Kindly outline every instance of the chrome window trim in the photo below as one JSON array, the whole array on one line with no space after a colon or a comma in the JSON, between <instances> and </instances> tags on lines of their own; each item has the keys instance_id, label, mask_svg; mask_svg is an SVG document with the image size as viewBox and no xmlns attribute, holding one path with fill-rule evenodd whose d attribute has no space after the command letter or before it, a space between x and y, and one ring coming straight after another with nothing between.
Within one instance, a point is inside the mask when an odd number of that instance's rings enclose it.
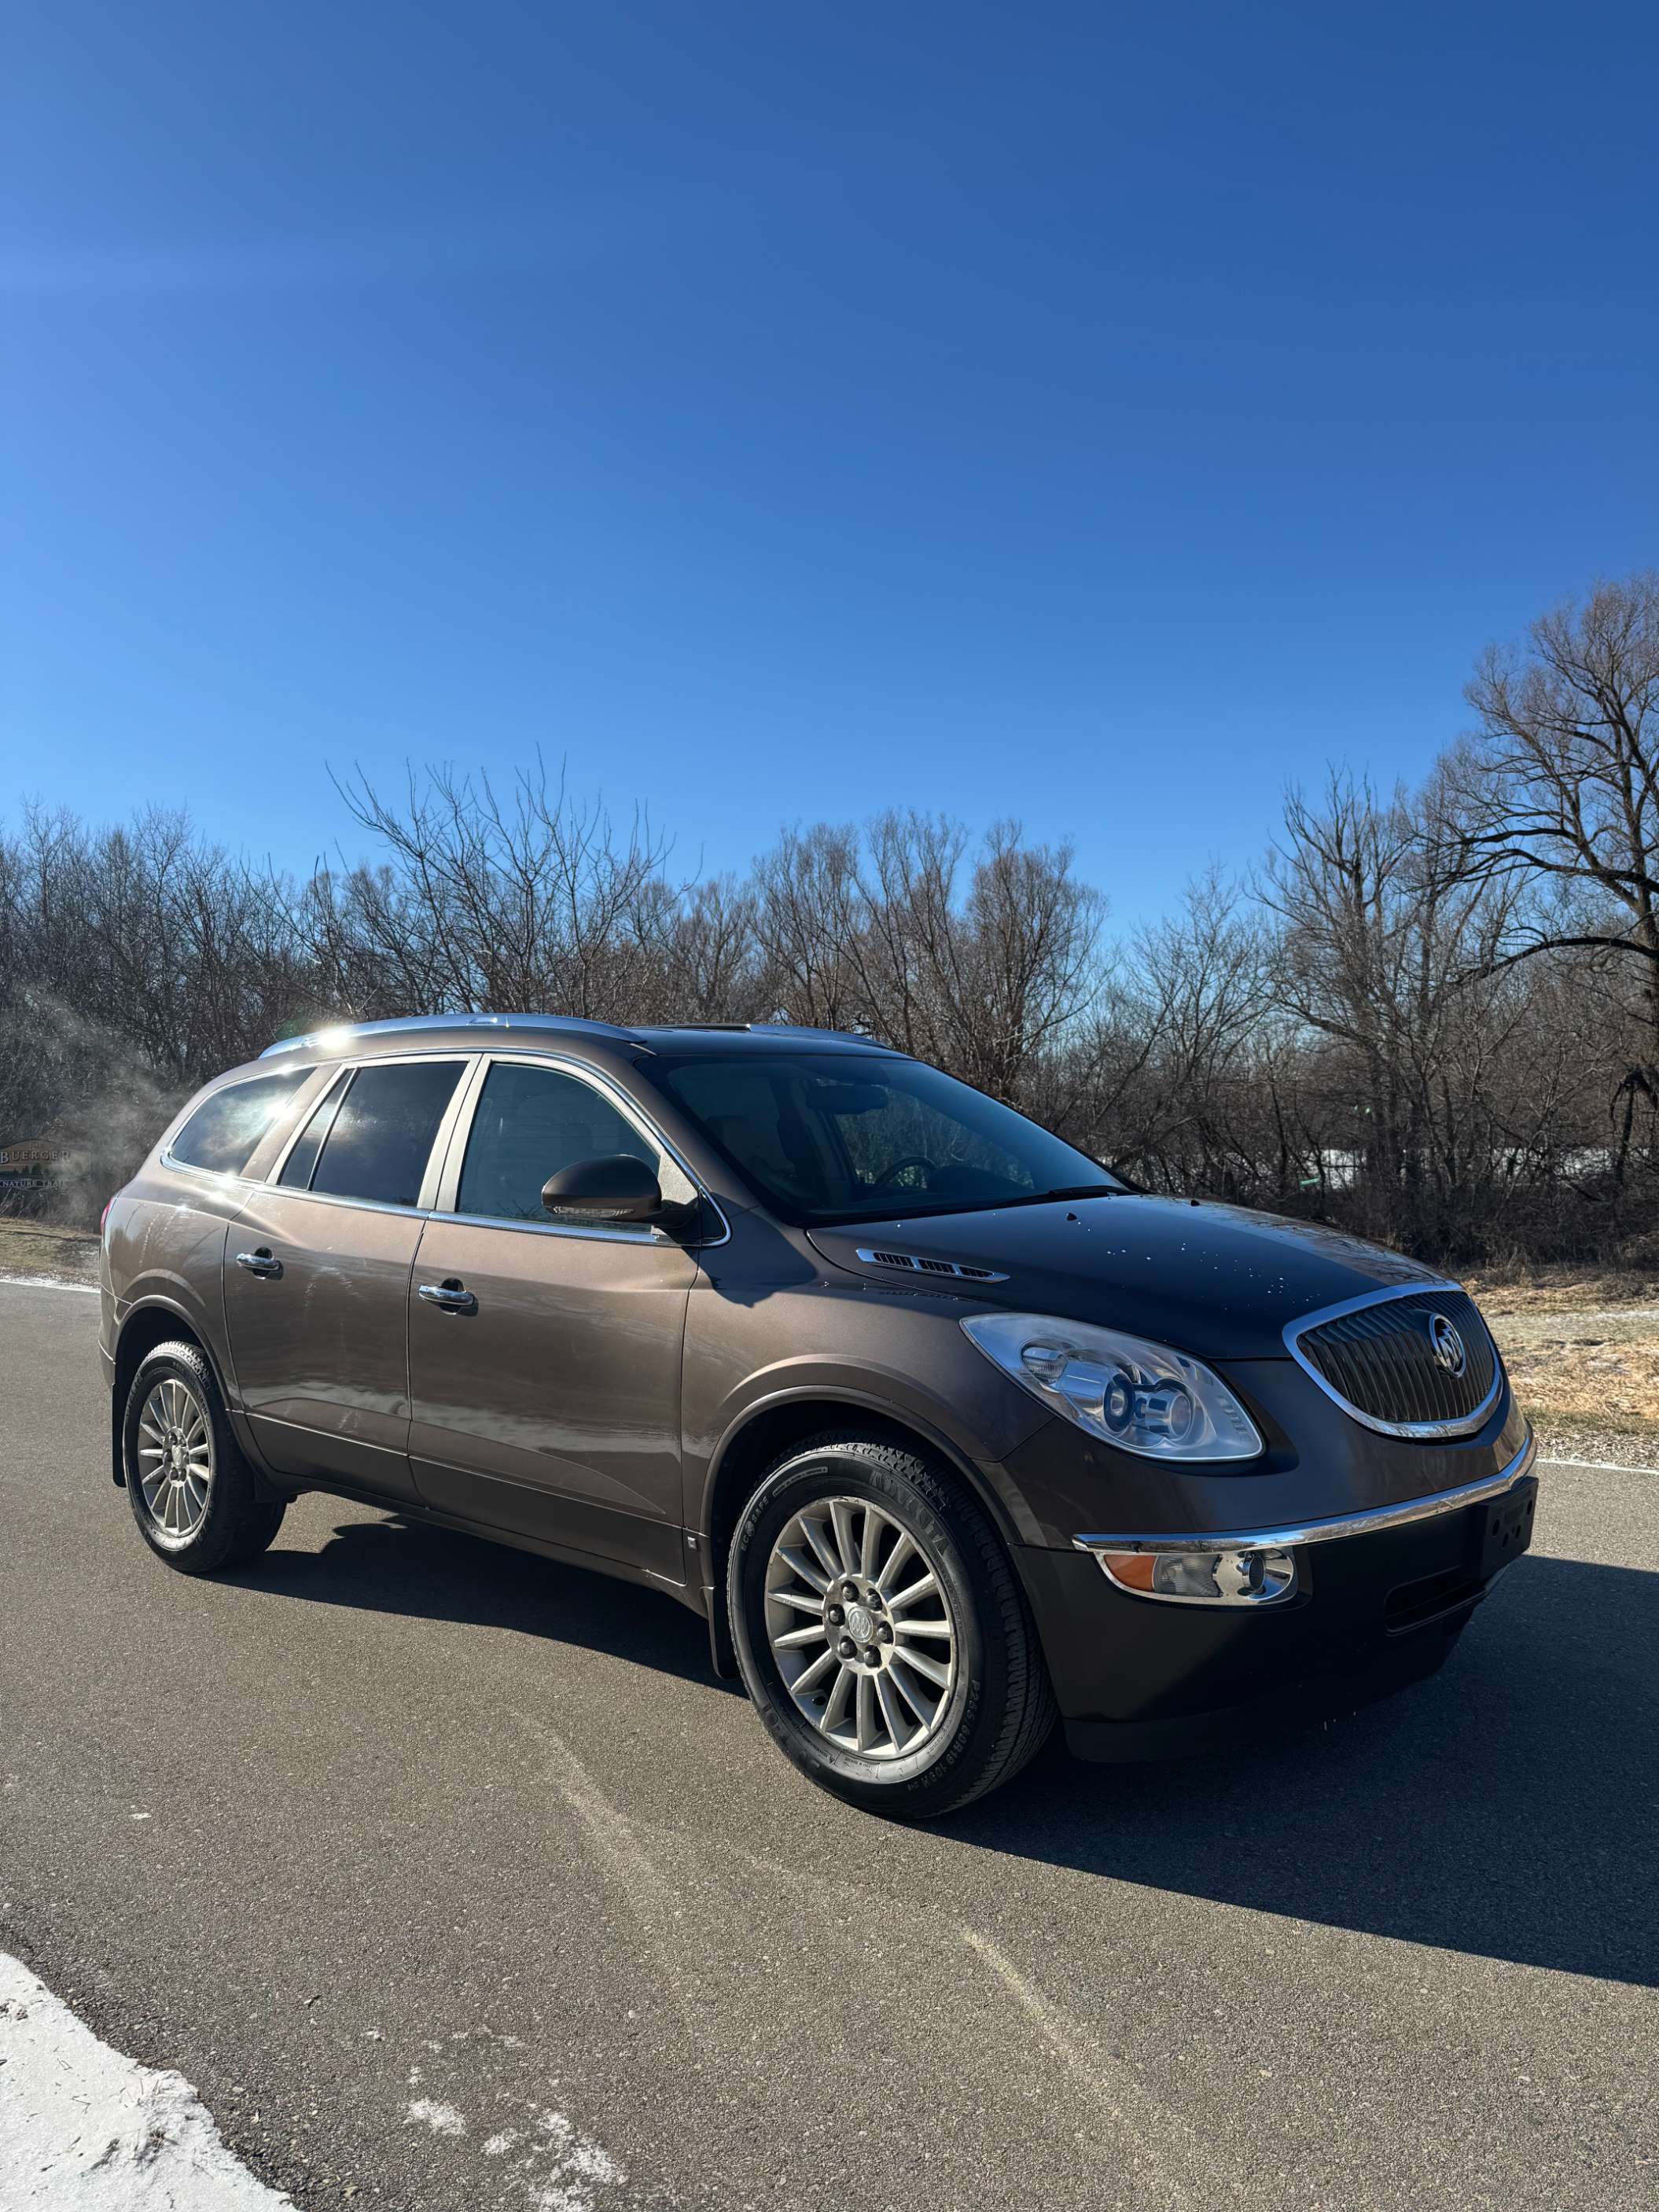
<instances>
[{"instance_id":1,"label":"chrome window trim","mask_svg":"<svg viewBox=\"0 0 1659 2212\"><path fill-rule=\"evenodd\" d=\"M1510 1491L1528 1474L1536 1455L1536 1440L1530 1431L1520 1451L1498 1472L1473 1482L1391 1505L1374 1508L1326 1520L1243 1531L1191 1530L1157 1534L1079 1534L1073 1538L1073 1547L1086 1553L1115 1552L1281 1551L1399 1528L1485 1503Z\"/></svg>"},{"instance_id":2,"label":"chrome window trim","mask_svg":"<svg viewBox=\"0 0 1659 2212\"><path fill-rule=\"evenodd\" d=\"M262 1183L253 1187L271 1196L286 1200L301 1200L357 1210L423 1218L435 1218L434 1209L416 1205L405 1206L317 1192L299 1187Z\"/></svg>"},{"instance_id":3,"label":"chrome window trim","mask_svg":"<svg viewBox=\"0 0 1659 2212\"><path fill-rule=\"evenodd\" d=\"M729 1243L732 1232L724 1211L680 1152L633 1098L605 1072L570 1055L526 1045L494 1051L454 1045L390 1054L315 1061L313 1072L332 1067L333 1078L313 1104L312 1112L328 1097L341 1073L354 1076L360 1068L432 1059L459 1060L468 1064L437 1133L423 1184L433 1182L434 1203L406 1206L344 1197L281 1184L278 1180L289 1152L308 1124L311 1113L302 1115L264 1178L228 1177L223 1171L182 1169L288 1197L482 1226L594 1240L659 1243L701 1253ZM512 1221L499 1218L462 1215L441 1201L452 1176L457 1185L474 1104L489 1065L497 1060L547 1066L588 1082L606 1094L638 1130L675 1162L720 1225L720 1234L685 1246L655 1228L620 1229ZM431 1161L440 1161L434 1178Z\"/></svg>"},{"instance_id":4,"label":"chrome window trim","mask_svg":"<svg viewBox=\"0 0 1659 2212\"><path fill-rule=\"evenodd\" d=\"M159 1164L178 1173L204 1177L217 1186L234 1185L252 1188L264 1188L261 1179L249 1177L235 1171L210 1170L178 1158L168 1146L159 1154Z\"/></svg>"},{"instance_id":5,"label":"chrome window trim","mask_svg":"<svg viewBox=\"0 0 1659 2212\"><path fill-rule=\"evenodd\" d=\"M1483 1316L1478 1315L1492 1344L1494 1368L1492 1387L1473 1413L1445 1421L1394 1423L1370 1415L1354 1405L1333 1386L1299 1347L1297 1340L1304 1333L1363 1309L1408 1297L1431 1296L1437 1292L1454 1292L1462 1297L1469 1296L1461 1285L1446 1279L1431 1279L1383 1288L1310 1312L1285 1325L1282 1335L1288 1352L1320 1389L1349 1417L1376 1432L1407 1439L1430 1440L1468 1436L1485 1424L1501 1396L1507 1380L1500 1352Z\"/></svg>"},{"instance_id":6,"label":"chrome window trim","mask_svg":"<svg viewBox=\"0 0 1659 2212\"><path fill-rule=\"evenodd\" d=\"M432 1218L474 1226L590 1240L659 1245L676 1249L699 1252L714 1249L731 1240L729 1219L681 1153L633 1098L608 1073L570 1055L529 1046L482 1050L450 1138L448 1150L438 1185ZM460 1213L455 1206L474 1114L490 1067L498 1062L535 1066L568 1075L598 1091L640 1134L674 1163L720 1225L720 1234L687 1244L652 1225L611 1228Z\"/></svg>"},{"instance_id":7,"label":"chrome window trim","mask_svg":"<svg viewBox=\"0 0 1659 2212\"><path fill-rule=\"evenodd\" d=\"M615 1228L515 1220L509 1218L468 1214L434 1208L429 1217L435 1221L471 1227L544 1236L574 1237L587 1241L608 1241L659 1246L682 1252L708 1249L702 1245L685 1246L659 1230L645 1224L636 1228Z\"/></svg>"}]
</instances>

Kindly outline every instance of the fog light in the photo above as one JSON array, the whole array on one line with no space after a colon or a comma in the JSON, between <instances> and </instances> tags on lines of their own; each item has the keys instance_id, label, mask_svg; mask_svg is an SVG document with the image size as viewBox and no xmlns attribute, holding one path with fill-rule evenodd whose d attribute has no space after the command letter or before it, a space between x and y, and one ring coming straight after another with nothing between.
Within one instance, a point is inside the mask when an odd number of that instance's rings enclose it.
<instances>
[{"instance_id":1,"label":"fog light","mask_svg":"<svg viewBox=\"0 0 1659 2212\"><path fill-rule=\"evenodd\" d=\"M1094 1553L1109 1579L1119 1587L1135 1594L1170 1601L1215 1606L1262 1605L1283 1600L1294 1594L1297 1578L1294 1554L1287 1551L1253 1550L1118 1552L1102 1548Z\"/></svg>"}]
</instances>

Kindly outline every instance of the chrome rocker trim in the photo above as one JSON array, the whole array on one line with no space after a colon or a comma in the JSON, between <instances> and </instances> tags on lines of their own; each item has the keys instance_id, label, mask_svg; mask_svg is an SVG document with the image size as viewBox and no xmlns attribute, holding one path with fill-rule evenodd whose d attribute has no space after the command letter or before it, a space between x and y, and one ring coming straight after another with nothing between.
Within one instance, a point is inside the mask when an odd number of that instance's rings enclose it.
<instances>
[{"instance_id":1,"label":"chrome rocker trim","mask_svg":"<svg viewBox=\"0 0 1659 2212\"><path fill-rule=\"evenodd\" d=\"M1502 1393L1506 1379L1502 1358L1489 1328L1486 1330L1492 1347L1494 1374L1491 1390L1472 1413L1444 1421L1395 1423L1364 1413L1334 1387L1301 1350L1297 1340L1304 1333L1370 1306L1407 1297L1452 1291L1467 1297L1460 1285L1441 1279L1391 1286L1333 1304L1300 1316L1285 1326L1282 1333L1287 1351L1320 1389L1348 1416L1374 1431L1406 1439L1429 1440L1459 1437L1474 1433L1490 1416Z\"/></svg>"},{"instance_id":2,"label":"chrome rocker trim","mask_svg":"<svg viewBox=\"0 0 1659 2212\"><path fill-rule=\"evenodd\" d=\"M1488 1501L1511 1489L1528 1474L1536 1455L1536 1440L1530 1431L1522 1449L1502 1469L1475 1482L1402 1502L1327 1520L1244 1531L1217 1532L1200 1530L1152 1534L1079 1534L1073 1538L1073 1547L1087 1553L1164 1553L1284 1551L1401 1527Z\"/></svg>"}]
</instances>

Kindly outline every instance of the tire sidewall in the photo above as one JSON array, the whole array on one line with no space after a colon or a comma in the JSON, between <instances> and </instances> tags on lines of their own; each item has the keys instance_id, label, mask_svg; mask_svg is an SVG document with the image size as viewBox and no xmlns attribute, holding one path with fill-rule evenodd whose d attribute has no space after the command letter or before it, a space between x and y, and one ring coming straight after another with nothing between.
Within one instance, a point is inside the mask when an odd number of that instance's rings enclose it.
<instances>
[{"instance_id":1,"label":"tire sidewall","mask_svg":"<svg viewBox=\"0 0 1659 2212\"><path fill-rule=\"evenodd\" d=\"M1001 1656L984 1631L988 1597L973 1567L973 1546L963 1543L951 1522L962 1510L925 1463L908 1452L837 1439L793 1454L768 1475L746 1505L731 1543L726 1577L728 1612L739 1668L751 1700L777 1747L813 1781L861 1807L899 1817L919 1817L963 1796L963 1773L986 1757L1002 1708ZM924 1747L905 1758L875 1764L830 1742L801 1716L776 1664L765 1632L763 1585L772 1547L787 1522L815 1499L829 1496L864 1498L899 1518L925 1549L947 1595L957 1639L957 1676L945 1719Z\"/></svg>"}]
</instances>

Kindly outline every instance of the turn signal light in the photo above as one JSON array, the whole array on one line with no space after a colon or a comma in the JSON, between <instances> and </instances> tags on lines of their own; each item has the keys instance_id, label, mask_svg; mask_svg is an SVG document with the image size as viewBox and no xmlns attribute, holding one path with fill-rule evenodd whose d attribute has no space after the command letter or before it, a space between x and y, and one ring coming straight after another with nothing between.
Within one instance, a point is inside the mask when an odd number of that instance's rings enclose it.
<instances>
[{"instance_id":1,"label":"turn signal light","mask_svg":"<svg viewBox=\"0 0 1659 2212\"><path fill-rule=\"evenodd\" d=\"M1293 1595L1297 1579L1294 1553L1285 1551L1233 1549L1224 1551L1113 1551L1102 1548L1094 1552L1104 1572L1116 1586L1133 1593L1169 1601L1214 1606L1262 1605L1279 1601Z\"/></svg>"}]
</instances>

